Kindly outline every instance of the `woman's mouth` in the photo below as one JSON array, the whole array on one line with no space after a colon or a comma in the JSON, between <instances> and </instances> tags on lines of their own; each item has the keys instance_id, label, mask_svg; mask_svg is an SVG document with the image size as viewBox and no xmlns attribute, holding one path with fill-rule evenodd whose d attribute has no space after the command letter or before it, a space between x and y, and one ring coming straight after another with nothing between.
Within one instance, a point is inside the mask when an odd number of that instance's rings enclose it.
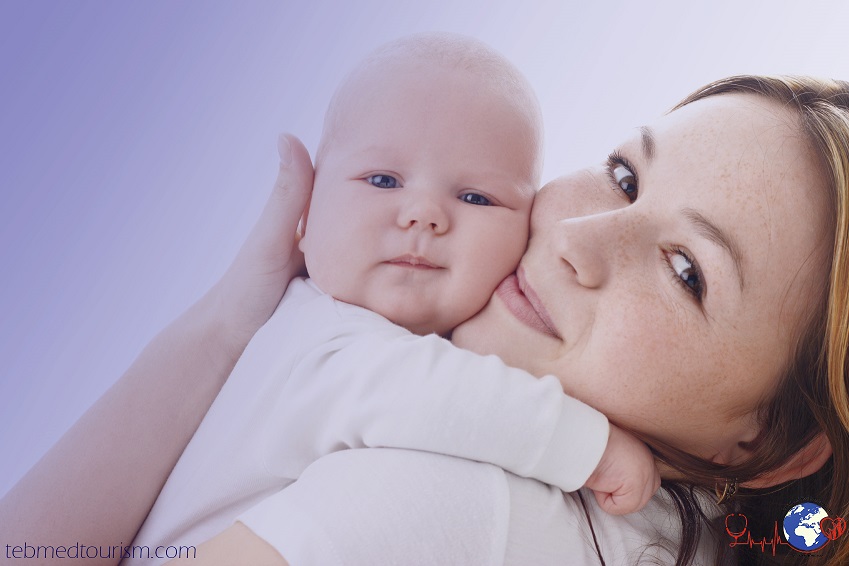
<instances>
[{"instance_id":1,"label":"woman's mouth","mask_svg":"<svg viewBox=\"0 0 849 566\"><path fill-rule=\"evenodd\" d=\"M521 268L516 273L505 278L497 288L496 293L513 315L528 326L538 331L560 339L559 334L555 331L552 321L534 292L524 280Z\"/></svg>"}]
</instances>

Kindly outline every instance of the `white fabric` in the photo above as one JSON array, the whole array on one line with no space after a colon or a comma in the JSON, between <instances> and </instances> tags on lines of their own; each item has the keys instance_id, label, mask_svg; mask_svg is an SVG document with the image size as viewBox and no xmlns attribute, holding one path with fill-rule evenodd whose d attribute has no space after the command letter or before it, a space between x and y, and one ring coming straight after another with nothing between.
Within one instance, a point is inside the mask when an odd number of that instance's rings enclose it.
<instances>
[{"instance_id":1,"label":"white fabric","mask_svg":"<svg viewBox=\"0 0 849 566\"><path fill-rule=\"evenodd\" d=\"M292 483L309 464L322 456L345 448L390 447L430 451L492 463L519 475L533 477L570 491L579 488L594 470L606 446L609 425L601 413L565 395L555 377L538 378L506 366L495 356L484 357L456 348L439 336L418 337L370 311L333 300L308 280L294 280L274 315L256 334L173 471L134 543L138 545L197 545L229 526L238 514Z\"/></svg>"},{"instance_id":2,"label":"white fabric","mask_svg":"<svg viewBox=\"0 0 849 566\"><path fill-rule=\"evenodd\" d=\"M600 564L584 510L576 493L567 494L540 482L516 476L491 465L431 453L392 449L365 449L340 451L320 459L305 470L298 481L240 516L239 520L277 549L292 566L398 566L402 565L531 566ZM658 493L642 512L620 517L608 515L598 508L590 491L584 497L603 557L607 565L673 564L680 532L677 514L667 496ZM708 538L704 536L694 564L712 564L714 555Z\"/></svg>"}]
</instances>

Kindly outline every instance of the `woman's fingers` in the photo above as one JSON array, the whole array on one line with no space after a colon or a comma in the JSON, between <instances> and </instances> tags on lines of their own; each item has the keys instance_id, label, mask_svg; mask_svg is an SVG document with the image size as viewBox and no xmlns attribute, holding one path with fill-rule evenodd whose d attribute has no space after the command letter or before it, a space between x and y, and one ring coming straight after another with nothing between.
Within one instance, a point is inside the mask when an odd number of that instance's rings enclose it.
<instances>
[{"instance_id":1,"label":"woman's fingers","mask_svg":"<svg viewBox=\"0 0 849 566\"><path fill-rule=\"evenodd\" d=\"M280 157L278 175L269 198L258 220L234 263L234 267L248 268L248 274L253 275L253 268L260 268L260 272L267 270L286 273L290 268L296 267L281 285L284 290L289 279L301 270L302 262L297 247L297 228L308 202L313 182L313 167L307 150L297 138L288 134L281 134L278 139L278 150ZM295 258L295 266L291 264Z\"/></svg>"},{"instance_id":2,"label":"woman's fingers","mask_svg":"<svg viewBox=\"0 0 849 566\"><path fill-rule=\"evenodd\" d=\"M268 200L260 216L227 272L213 290L223 318L222 322L233 332L235 356L240 355L243 347L259 327L270 317L283 295L291 279L304 271L303 257L297 246L297 229L310 197L314 176L312 163L305 147L295 136L284 134L277 139L280 163L277 177Z\"/></svg>"},{"instance_id":3,"label":"woman's fingers","mask_svg":"<svg viewBox=\"0 0 849 566\"><path fill-rule=\"evenodd\" d=\"M292 256L297 255L294 272L287 277L287 283L302 267L302 260L297 248L297 229L310 197L313 183L313 167L307 150L297 137L287 134L281 134L278 139L278 151L280 158L278 175L269 199L252 233L246 243L246 251L250 251L250 246L255 246L259 261L282 267L291 267Z\"/></svg>"}]
</instances>

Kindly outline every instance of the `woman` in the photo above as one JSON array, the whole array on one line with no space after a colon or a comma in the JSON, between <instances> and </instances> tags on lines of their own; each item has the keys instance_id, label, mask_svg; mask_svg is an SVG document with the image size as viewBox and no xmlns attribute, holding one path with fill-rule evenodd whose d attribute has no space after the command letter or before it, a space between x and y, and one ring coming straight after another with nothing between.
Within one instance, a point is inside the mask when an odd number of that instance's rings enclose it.
<instances>
[{"instance_id":1,"label":"woman","mask_svg":"<svg viewBox=\"0 0 849 566\"><path fill-rule=\"evenodd\" d=\"M562 380L566 392L604 411L612 421L641 435L674 470L666 474L679 497L685 525L679 558L686 560L694 551L698 517L693 498L674 486L729 484L761 489L807 476L804 494L822 501L833 517L847 515L849 412L845 366L849 328L849 85L811 80L737 78L707 86L614 152L606 165L553 181L539 192L533 211L531 241L518 273L528 300L497 294L481 313L454 332L457 345L492 354L534 372L586 377ZM273 199L233 267L217 288L150 348L163 350L175 339L186 341L181 351L200 351L195 340L215 324L202 321L218 304L232 315L243 305L248 313L234 318L226 337L213 336L225 356L203 362L221 381L249 336L273 308L283 289L271 279L254 276L275 265L278 278L291 252L291 236L283 246L274 239L292 233L293 217L276 223L279 203ZM141 466L141 490L117 476L133 467L125 463L107 463L106 488L140 497L128 507L135 513L115 526L83 527L60 524L66 533L130 537L166 468L175 459L200 411L194 406L173 427L185 433L168 447L168 462ZM282 563L279 555L238 524L210 543L220 559L233 549L243 561L251 547ZM148 349L121 382L137 381L165 369L194 372L172 347L159 357ZM11 495L4 509L17 504L25 520L33 520L31 493L49 486L50 462L42 463ZM301 195L310 181L301 147L282 171L284 189L274 194ZM849 546L843 537L810 558L825 563L849 559ZM65 464L71 450L85 445L85 420L51 459ZM98 504L80 514L77 500L65 499L60 506L80 517L95 517ZM118 430L137 445L155 438L143 430ZM519 320L541 315L550 331L543 334ZM252 280L264 294L252 300ZM23 521L14 533L33 533ZM161 394L141 385L148 398ZM54 487L41 501L58 496ZM739 508L758 507L759 498Z\"/></svg>"}]
</instances>

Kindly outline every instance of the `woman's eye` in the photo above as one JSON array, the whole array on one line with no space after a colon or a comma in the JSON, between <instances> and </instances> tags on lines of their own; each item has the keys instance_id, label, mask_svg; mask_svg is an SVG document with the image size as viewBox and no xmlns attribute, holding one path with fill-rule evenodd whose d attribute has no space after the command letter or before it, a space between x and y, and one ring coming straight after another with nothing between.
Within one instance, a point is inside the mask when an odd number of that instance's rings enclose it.
<instances>
[{"instance_id":1,"label":"woman's eye","mask_svg":"<svg viewBox=\"0 0 849 566\"><path fill-rule=\"evenodd\" d=\"M464 202L475 205L484 206L489 206L493 203L486 197L482 195L475 193L467 193L460 196L459 199Z\"/></svg>"},{"instance_id":2,"label":"woman's eye","mask_svg":"<svg viewBox=\"0 0 849 566\"><path fill-rule=\"evenodd\" d=\"M615 182L618 186L631 202L635 202L638 192L638 187L636 181L636 176L624 164L619 164L612 168L611 173Z\"/></svg>"},{"instance_id":3,"label":"woman's eye","mask_svg":"<svg viewBox=\"0 0 849 566\"><path fill-rule=\"evenodd\" d=\"M669 263L677 278L687 291L694 295L697 300L701 301L704 291L703 277L697 264L684 253L680 249L667 253Z\"/></svg>"},{"instance_id":4,"label":"woman's eye","mask_svg":"<svg viewBox=\"0 0 849 566\"><path fill-rule=\"evenodd\" d=\"M616 189L622 192L628 200L632 203L637 199L639 192L638 176L635 169L628 160L617 151L615 151L608 156L607 163L607 171L610 178Z\"/></svg>"},{"instance_id":5,"label":"woman's eye","mask_svg":"<svg viewBox=\"0 0 849 566\"><path fill-rule=\"evenodd\" d=\"M397 179L392 176L383 174L378 174L367 177L366 181L377 188L390 189L401 187L397 180Z\"/></svg>"}]
</instances>

